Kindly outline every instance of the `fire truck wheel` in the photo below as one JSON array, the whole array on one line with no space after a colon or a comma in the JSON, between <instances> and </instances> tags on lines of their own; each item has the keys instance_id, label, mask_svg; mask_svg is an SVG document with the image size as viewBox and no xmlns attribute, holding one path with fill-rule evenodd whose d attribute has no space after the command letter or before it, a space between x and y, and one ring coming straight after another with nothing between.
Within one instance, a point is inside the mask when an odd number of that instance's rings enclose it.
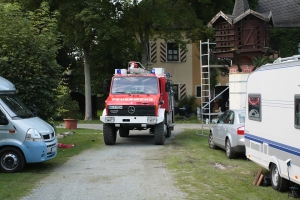
<instances>
[{"instance_id":1,"label":"fire truck wheel","mask_svg":"<svg viewBox=\"0 0 300 200\"><path fill-rule=\"evenodd\" d=\"M171 130L168 126L167 129L166 137L168 138L171 137Z\"/></svg>"},{"instance_id":2,"label":"fire truck wheel","mask_svg":"<svg viewBox=\"0 0 300 200\"><path fill-rule=\"evenodd\" d=\"M164 120L166 131L166 136L168 139L171 135L171 129L168 127L167 122L167 116L165 116L165 120Z\"/></svg>"},{"instance_id":3,"label":"fire truck wheel","mask_svg":"<svg viewBox=\"0 0 300 200\"><path fill-rule=\"evenodd\" d=\"M25 164L25 160L23 155L18 148L9 147L7 148L3 148L0 152L0 171L8 173L12 173L17 172L22 170Z\"/></svg>"},{"instance_id":4,"label":"fire truck wheel","mask_svg":"<svg viewBox=\"0 0 300 200\"><path fill-rule=\"evenodd\" d=\"M162 121L162 123L156 124L154 128L154 137L155 145L164 145L165 141L165 134L164 127L165 129L165 125Z\"/></svg>"},{"instance_id":5,"label":"fire truck wheel","mask_svg":"<svg viewBox=\"0 0 300 200\"><path fill-rule=\"evenodd\" d=\"M106 145L114 145L116 141L116 135L117 131L115 127L114 128L113 124L103 124L103 133L104 141Z\"/></svg>"},{"instance_id":6,"label":"fire truck wheel","mask_svg":"<svg viewBox=\"0 0 300 200\"><path fill-rule=\"evenodd\" d=\"M128 137L129 135L129 129L124 128L120 128L122 129L119 129L119 133L120 137Z\"/></svg>"},{"instance_id":7,"label":"fire truck wheel","mask_svg":"<svg viewBox=\"0 0 300 200\"><path fill-rule=\"evenodd\" d=\"M288 180L285 179L280 176L279 170L276 164L272 164L270 169L271 175L271 182L273 189L281 192L284 192L288 190L289 183Z\"/></svg>"}]
</instances>

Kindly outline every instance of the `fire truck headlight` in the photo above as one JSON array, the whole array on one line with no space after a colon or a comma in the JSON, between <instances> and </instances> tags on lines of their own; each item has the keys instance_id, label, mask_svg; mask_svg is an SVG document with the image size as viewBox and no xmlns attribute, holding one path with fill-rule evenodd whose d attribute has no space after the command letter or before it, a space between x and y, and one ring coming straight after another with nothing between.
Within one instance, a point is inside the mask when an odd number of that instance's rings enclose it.
<instances>
[{"instance_id":1,"label":"fire truck headlight","mask_svg":"<svg viewBox=\"0 0 300 200\"><path fill-rule=\"evenodd\" d=\"M105 120L105 122L109 123L113 123L115 120L115 118L113 117L106 117Z\"/></svg>"},{"instance_id":2,"label":"fire truck headlight","mask_svg":"<svg viewBox=\"0 0 300 200\"><path fill-rule=\"evenodd\" d=\"M150 124L156 124L157 122L157 118L155 117L148 117L147 119L147 123Z\"/></svg>"}]
</instances>

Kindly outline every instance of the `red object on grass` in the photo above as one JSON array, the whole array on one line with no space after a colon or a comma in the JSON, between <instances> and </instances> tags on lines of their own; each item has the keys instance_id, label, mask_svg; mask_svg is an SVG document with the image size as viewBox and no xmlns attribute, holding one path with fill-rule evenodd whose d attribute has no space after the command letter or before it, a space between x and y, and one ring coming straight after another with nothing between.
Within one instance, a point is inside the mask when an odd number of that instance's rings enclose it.
<instances>
[{"instance_id":1,"label":"red object on grass","mask_svg":"<svg viewBox=\"0 0 300 200\"><path fill-rule=\"evenodd\" d=\"M61 148L73 148L75 145L68 144L58 143L58 147Z\"/></svg>"}]
</instances>

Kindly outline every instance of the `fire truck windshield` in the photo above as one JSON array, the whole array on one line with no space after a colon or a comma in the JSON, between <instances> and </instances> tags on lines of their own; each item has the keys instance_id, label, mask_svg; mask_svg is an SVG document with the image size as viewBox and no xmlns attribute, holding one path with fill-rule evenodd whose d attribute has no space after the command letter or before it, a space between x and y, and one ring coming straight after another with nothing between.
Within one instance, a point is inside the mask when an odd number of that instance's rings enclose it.
<instances>
[{"instance_id":1,"label":"fire truck windshield","mask_svg":"<svg viewBox=\"0 0 300 200\"><path fill-rule=\"evenodd\" d=\"M134 76L127 76L125 77L114 77L113 79L111 93L114 94L157 94L158 92L158 81L157 77L152 77L138 76L132 77Z\"/></svg>"}]
</instances>

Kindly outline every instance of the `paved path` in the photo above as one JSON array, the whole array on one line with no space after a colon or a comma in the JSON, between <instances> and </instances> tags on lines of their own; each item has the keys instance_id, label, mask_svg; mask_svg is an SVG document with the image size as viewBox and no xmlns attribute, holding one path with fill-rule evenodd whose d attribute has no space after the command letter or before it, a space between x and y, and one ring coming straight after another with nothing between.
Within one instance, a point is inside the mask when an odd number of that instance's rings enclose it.
<instances>
[{"instance_id":1,"label":"paved path","mask_svg":"<svg viewBox=\"0 0 300 200\"><path fill-rule=\"evenodd\" d=\"M202 130L202 126L204 130L205 129L209 129L210 125L211 124L191 124L188 123L184 124L175 124L175 129L178 128L183 129L187 128L185 129L191 129ZM103 124L78 124L78 128L86 128L90 129L103 130Z\"/></svg>"},{"instance_id":2,"label":"paved path","mask_svg":"<svg viewBox=\"0 0 300 200\"><path fill-rule=\"evenodd\" d=\"M73 157L64 164L54 169L52 173L40 181L28 196L22 198L21 200L96 200L166 200L181 200L187 198L187 194L181 191L176 185L173 175L176 171L169 171L162 160L170 153L171 147L164 145L154 145L154 136L147 131L131 131L129 137L125 138L117 137L117 141L115 145L108 146L104 145L101 149L93 149L85 151L78 155ZM174 130L171 137L166 139L166 144L185 129L192 129L201 130L202 125L196 124L177 124ZM78 128L102 129L102 124L79 124Z\"/></svg>"}]
</instances>

